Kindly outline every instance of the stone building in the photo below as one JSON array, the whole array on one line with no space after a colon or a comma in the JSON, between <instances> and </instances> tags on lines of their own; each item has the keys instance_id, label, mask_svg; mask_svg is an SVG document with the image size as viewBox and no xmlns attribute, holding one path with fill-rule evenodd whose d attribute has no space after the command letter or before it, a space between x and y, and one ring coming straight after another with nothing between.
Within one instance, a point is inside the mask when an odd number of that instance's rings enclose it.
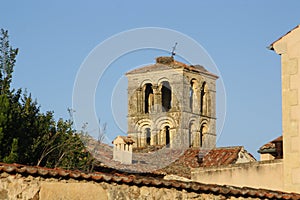
<instances>
[{"instance_id":1,"label":"stone building","mask_svg":"<svg viewBox=\"0 0 300 200\"><path fill-rule=\"evenodd\" d=\"M282 101L282 117L283 139L283 176L285 177L284 182L284 189L288 191L293 191L300 192L300 128L300 92L299 94L300 86L300 24L286 34L281 37L270 45L269 49L274 51L281 56Z\"/></svg>"},{"instance_id":2,"label":"stone building","mask_svg":"<svg viewBox=\"0 0 300 200\"><path fill-rule=\"evenodd\" d=\"M216 141L216 84L217 76L209 72L203 67L199 65L190 65L174 60L173 57L158 57L155 64L139 68L126 73L128 80L128 135L134 138L136 142L134 147L143 147L151 145L156 145L174 148L178 147L183 148L191 147L214 148Z\"/></svg>"}]
</instances>

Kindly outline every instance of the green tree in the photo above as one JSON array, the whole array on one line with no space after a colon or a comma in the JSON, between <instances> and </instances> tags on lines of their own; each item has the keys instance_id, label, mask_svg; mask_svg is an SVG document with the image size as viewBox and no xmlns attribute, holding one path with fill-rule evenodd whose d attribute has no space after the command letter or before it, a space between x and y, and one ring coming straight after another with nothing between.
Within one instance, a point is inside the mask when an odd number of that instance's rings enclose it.
<instances>
[{"instance_id":1,"label":"green tree","mask_svg":"<svg viewBox=\"0 0 300 200\"><path fill-rule=\"evenodd\" d=\"M0 94L4 94L9 93L11 81L12 81L12 75L14 66L16 61L16 57L18 53L18 48L14 49L10 46L9 41L8 31L3 29L1 29L0 44Z\"/></svg>"},{"instance_id":2,"label":"green tree","mask_svg":"<svg viewBox=\"0 0 300 200\"><path fill-rule=\"evenodd\" d=\"M2 160L5 162L10 163L15 162L18 158L18 140L17 138L13 138L12 144L11 147L11 151L8 156L7 156Z\"/></svg>"},{"instance_id":3,"label":"green tree","mask_svg":"<svg viewBox=\"0 0 300 200\"><path fill-rule=\"evenodd\" d=\"M52 112L42 113L36 100L34 101L31 96L19 89L17 90L11 89L12 75L16 61L16 57L18 53L18 49L12 48L9 43L8 31L1 29L0 36L0 146L0 161L10 163L18 163L30 165L35 165L51 167L60 167L68 169L76 169L89 170L89 163L91 156L86 150L78 134L72 128L72 119L66 120L61 119L55 122Z\"/></svg>"}]
</instances>

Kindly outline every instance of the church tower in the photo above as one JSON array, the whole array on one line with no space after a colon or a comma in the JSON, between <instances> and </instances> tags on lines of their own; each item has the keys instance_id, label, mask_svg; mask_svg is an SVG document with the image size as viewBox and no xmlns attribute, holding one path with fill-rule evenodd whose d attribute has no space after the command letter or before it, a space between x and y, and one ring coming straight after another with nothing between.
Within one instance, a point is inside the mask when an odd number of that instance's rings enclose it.
<instances>
[{"instance_id":1,"label":"church tower","mask_svg":"<svg viewBox=\"0 0 300 200\"><path fill-rule=\"evenodd\" d=\"M126 73L128 80L128 135L132 137L136 142L134 143L135 147L144 147L149 145L158 146L165 146L171 148L181 148L194 147L211 148L215 147L216 139L216 84L217 76L209 72L203 67L199 65L190 65L177 61L172 57L158 57L155 64L139 68Z\"/></svg>"}]
</instances>

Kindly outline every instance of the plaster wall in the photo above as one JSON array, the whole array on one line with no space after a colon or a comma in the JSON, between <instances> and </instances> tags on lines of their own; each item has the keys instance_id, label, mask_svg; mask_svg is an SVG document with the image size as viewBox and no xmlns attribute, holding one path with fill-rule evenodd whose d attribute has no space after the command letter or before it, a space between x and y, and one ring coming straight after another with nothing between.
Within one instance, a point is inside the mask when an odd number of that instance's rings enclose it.
<instances>
[{"instance_id":1,"label":"plaster wall","mask_svg":"<svg viewBox=\"0 0 300 200\"><path fill-rule=\"evenodd\" d=\"M210 184L231 185L241 187L248 187L261 188L275 190L283 190L283 160L273 160L271 161L255 162L235 164L233 165L228 165L224 167L214 167L198 168L192 169L191 175L191 179L198 182Z\"/></svg>"},{"instance_id":2,"label":"plaster wall","mask_svg":"<svg viewBox=\"0 0 300 200\"><path fill-rule=\"evenodd\" d=\"M300 129L299 131L300 123L300 72L300 30L299 26L294 29L278 40L272 44L272 48L274 49L277 54L281 55L282 96L282 116L283 138L283 147L284 169L284 187L285 191L300 192Z\"/></svg>"}]
</instances>

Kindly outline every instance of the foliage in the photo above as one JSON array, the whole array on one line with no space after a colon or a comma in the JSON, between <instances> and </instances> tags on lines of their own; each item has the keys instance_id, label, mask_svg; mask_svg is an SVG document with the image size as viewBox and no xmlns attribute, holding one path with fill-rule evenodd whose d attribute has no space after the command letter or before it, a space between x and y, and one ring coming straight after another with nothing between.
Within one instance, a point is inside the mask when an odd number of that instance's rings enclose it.
<instances>
[{"instance_id":1,"label":"foliage","mask_svg":"<svg viewBox=\"0 0 300 200\"><path fill-rule=\"evenodd\" d=\"M18 49L13 49L9 44L8 32L1 28L0 39L0 146L0 161L10 163L18 163L30 165L36 165L50 167L61 167L67 169L77 169L89 171L90 167L91 156L86 150L78 134L72 128L72 121L60 119L56 122L53 116L53 112L42 113L37 102L32 99L31 95L24 92L21 89L15 90L11 88L12 75L16 61L16 57L18 53Z\"/></svg>"}]
</instances>

